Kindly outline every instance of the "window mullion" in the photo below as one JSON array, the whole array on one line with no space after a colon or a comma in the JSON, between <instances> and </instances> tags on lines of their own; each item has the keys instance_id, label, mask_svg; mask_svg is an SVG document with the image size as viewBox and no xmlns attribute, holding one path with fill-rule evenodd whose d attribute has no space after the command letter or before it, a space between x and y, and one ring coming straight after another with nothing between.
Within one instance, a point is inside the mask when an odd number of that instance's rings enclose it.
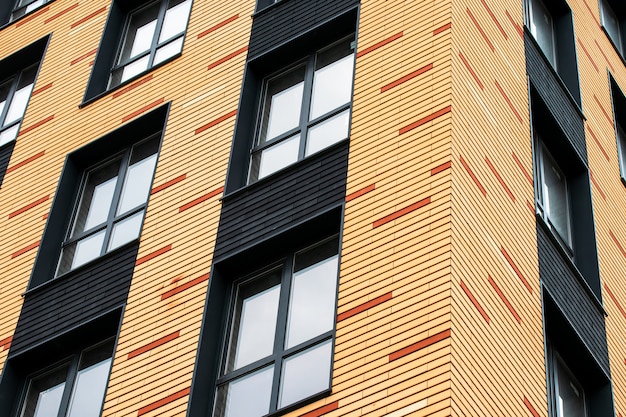
<instances>
[{"instance_id":1,"label":"window mullion","mask_svg":"<svg viewBox=\"0 0 626 417\"><path fill-rule=\"evenodd\" d=\"M316 54L312 54L307 60L306 67L304 85L303 99L300 118L301 134L300 141L300 145L298 153L298 160L304 159L305 153L308 130L308 125L313 86L313 81L315 66L315 60Z\"/></svg>"},{"instance_id":2,"label":"window mullion","mask_svg":"<svg viewBox=\"0 0 626 417\"><path fill-rule=\"evenodd\" d=\"M57 417L64 417L67 415L71 394L73 390L78 370L80 355L80 353L74 356L69 366L68 370L64 389L61 401L59 407L59 412Z\"/></svg>"},{"instance_id":3,"label":"window mullion","mask_svg":"<svg viewBox=\"0 0 626 417\"><path fill-rule=\"evenodd\" d=\"M104 241L101 250L100 256L104 255L107 251L109 241L112 231L117 209L121 195L123 185L130 161L132 148L128 148L125 152L122 158L118 174L118 178L114 192L106 223Z\"/></svg>"},{"instance_id":4,"label":"window mullion","mask_svg":"<svg viewBox=\"0 0 626 417\"><path fill-rule=\"evenodd\" d=\"M17 87L19 83L20 73L17 73L12 81L12 83L8 93L4 107L0 113L0 128L4 128L4 123L13 99L14 95L17 90Z\"/></svg>"},{"instance_id":5,"label":"window mullion","mask_svg":"<svg viewBox=\"0 0 626 417\"><path fill-rule=\"evenodd\" d=\"M155 31L150 49L150 55L148 64L148 68L152 68L153 64L156 54L156 50L158 46L158 41L163 24L164 23L165 15L169 1L167 0L162 0L156 23Z\"/></svg>"}]
</instances>

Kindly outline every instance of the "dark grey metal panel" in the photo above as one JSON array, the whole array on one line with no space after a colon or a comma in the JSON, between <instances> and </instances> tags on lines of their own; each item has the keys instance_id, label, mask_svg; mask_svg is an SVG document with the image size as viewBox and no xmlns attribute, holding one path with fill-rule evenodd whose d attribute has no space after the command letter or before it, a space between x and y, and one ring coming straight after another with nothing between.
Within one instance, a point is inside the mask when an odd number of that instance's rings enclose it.
<instances>
[{"instance_id":1,"label":"dark grey metal panel","mask_svg":"<svg viewBox=\"0 0 626 417\"><path fill-rule=\"evenodd\" d=\"M0 148L0 189L2 186L3 180L6 173L15 144L15 142L12 142Z\"/></svg>"},{"instance_id":2,"label":"dark grey metal panel","mask_svg":"<svg viewBox=\"0 0 626 417\"><path fill-rule=\"evenodd\" d=\"M328 149L315 156L306 159L279 173L224 198L214 255L216 260L254 245L303 221L342 203L345 198L348 152L347 142Z\"/></svg>"},{"instance_id":3,"label":"dark grey metal panel","mask_svg":"<svg viewBox=\"0 0 626 417\"><path fill-rule=\"evenodd\" d=\"M588 164L587 152L584 131L584 122L580 110L572 101L572 97L565 87L562 81L558 79L553 69L546 61L529 34L525 32L526 71L531 82L563 132L584 163Z\"/></svg>"},{"instance_id":4,"label":"dark grey metal panel","mask_svg":"<svg viewBox=\"0 0 626 417\"><path fill-rule=\"evenodd\" d=\"M49 340L58 337L74 328L126 303L139 245L135 243L104 256L98 261L65 275L27 293L25 299L9 353L10 358Z\"/></svg>"},{"instance_id":5,"label":"dark grey metal panel","mask_svg":"<svg viewBox=\"0 0 626 417\"><path fill-rule=\"evenodd\" d=\"M540 277L545 287L553 298L555 302L582 341L587 347L601 369L608 377L610 373L604 316L603 311L592 299L569 264L557 249L549 234L538 221L537 228L538 252Z\"/></svg>"},{"instance_id":6,"label":"dark grey metal panel","mask_svg":"<svg viewBox=\"0 0 626 417\"><path fill-rule=\"evenodd\" d=\"M359 4L359 0L283 0L261 12L254 18L249 47L249 60L269 51L318 26L334 17L354 8Z\"/></svg>"}]
</instances>

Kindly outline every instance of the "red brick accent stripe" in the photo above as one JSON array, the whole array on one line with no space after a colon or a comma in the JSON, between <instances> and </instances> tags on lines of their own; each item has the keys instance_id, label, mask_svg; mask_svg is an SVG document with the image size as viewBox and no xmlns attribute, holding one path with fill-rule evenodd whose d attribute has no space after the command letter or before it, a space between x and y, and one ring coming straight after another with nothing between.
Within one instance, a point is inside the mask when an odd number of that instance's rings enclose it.
<instances>
[{"instance_id":1,"label":"red brick accent stripe","mask_svg":"<svg viewBox=\"0 0 626 417\"><path fill-rule=\"evenodd\" d=\"M70 62L70 66L74 65L81 61L86 59L92 55L95 55L97 51L97 48L94 49L82 55L75 59Z\"/></svg>"},{"instance_id":2,"label":"red brick accent stripe","mask_svg":"<svg viewBox=\"0 0 626 417\"><path fill-rule=\"evenodd\" d=\"M54 115L51 115L40 121L35 123L32 125L22 129L19 133L20 137L37 128L50 121L54 119Z\"/></svg>"},{"instance_id":3,"label":"red brick accent stripe","mask_svg":"<svg viewBox=\"0 0 626 417\"><path fill-rule=\"evenodd\" d=\"M612 72L615 73L615 69L612 65L609 59L604 52L602 48L597 41L597 40L594 39L594 41L600 52L604 58L607 64L611 69Z\"/></svg>"},{"instance_id":4,"label":"red brick accent stripe","mask_svg":"<svg viewBox=\"0 0 626 417\"><path fill-rule=\"evenodd\" d=\"M196 129L194 132L196 135L232 117L236 115L237 113L237 109L234 110Z\"/></svg>"},{"instance_id":5,"label":"red brick accent stripe","mask_svg":"<svg viewBox=\"0 0 626 417\"><path fill-rule=\"evenodd\" d=\"M626 312L618 301L614 294L612 292L606 284L604 284L604 288L605 290L624 318L626 319Z\"/></svg>"},{"instance_id":6,"label":"red brick accent stripe","mask_svg":"<svg viewBox=\"0 0 626 417\"><path fill-rule=\"evenodd\" d=\"M155 194L165 189L182 181L186 179L186 174L184 174L153 188L151 191L151 195Z\"/></svg>"},{"instance_id":7,"label":"red brick accent stripe","mask_svg":"<svg viewBox=\"0 0 626 417\"><path fill-rule=\"evenodd\" d=\"M144 353L175 339L179 337L181 331L177 331L154 341L146 345L136 349L130 352L127 357L129 360Z\"/></svg>"},{"instance_id":8,"label":"red brick accent stripe","mask_svg":"<svg viewBox=\"0 0 626 417\"><path fill-rule=\"evenodd\" d=\"M505 39L508 40L508 37L506 33L493 12L489 7L485 1L486 0L481 0L482 3L485 8L499 30Z\"/></svg>"},{"instance_id":9,"label":"red brick accent stripe","mask_svg":"<svg viewBox=\"0 0 626 417\"><path fill-rule=\"evenodd\" d=\"M451 168L453 162L449 161L436 167L432 169L431 170L431 176L433 176L450 168Z\"/></svg>"},{"instance_id":10,"label":"red brick accent stripe","mask_svg":"<svg viewBox=\"0 0 626 417\"><path fill-rule=\"evenodd\" d=\"M451 112L451 106L448 106L434 113L419 120L404 127L399 130L399 134L401 135L408 132L437 118Z\"/></svg>"},{"instance_id":11,"label":"red brick accent stripe","mask_svg":"<svg viewBox=\"0 0 626 417\"><path fill-rule=\"evenodd\" d=\"M505 10L505 13L510 22L516 30L521 37L523 38L524 35L522 27L516 22L514 20L507 10Z\"/></svg>"},{"instance_id":12,"label":"red brick accent stripe","mask_svg":"<svg viewBox=\"0 0 626 417\"><path fill-rule=\"evenodd\" d=\"M489 277L488 280L491 285L494 289L500 298L514 317L518 323L521 323L521 318L514 308L510 302L506 297L502 291L491 277Z\"/></svg>"},{"instance_id":13,"label":"red brick accent stripe","mask_svg":"<svg viewBox=\"0 0 626 417\"><path fill-rule=\"evenodd\" d=\"M10 336L1 340L0 341L0 347L2 347L2 350L7 350L9 349L12 342L13 336Z\"/></svg>"},{"instance_id":14,"label":"red brick accent stripe","mask_svg":"<svg viewBox=\"0 0 626 417\"><path fill-rule=\"evenodd\" d=\"M523 165L515 153L513 151L512 156L512 157L515 162L523 174L531 185L533 185L533 180L530 174Z\"/></svg>"},{"instance_id":15,"label":"red brick accent stripe","mask_svg":"<svg viewBox=\"0 0 626 417\"><path fill-rule=\"evenodd\" d=\"M357 198L375 189L375 184L370 185L350 194L346 197L345 201L348 202Z\"/></svg>"},{"instance_id":16,"label":"red brick accent stripe","mask_svg":"<svg viewBox=\"0 0 626 417\"><path fill-rule=\"evenodd\" d=\"M399 350L389 355L389 362L396 360L400 358L409 354L430 346L438 342L446 339L451 336L451 331L452 330L448 329L429 337L409 346Z\"/></svg>"},{"instance_id":17,"label":"red brick accent stripe","mask_svg":"<svg viewBox=\"0 0 626 417\"><path fill-rule=\"evenodd\" d=\"M336 410L338 407L338 401L334 401L334 402L326 405L317 409L311 411L300 416L301 417L319 417L332 411Z\"/></svg>"},{"instance_id":18,"label":"red brick accent stripe","mask_svg":"<svg viewBox=\"0 0 626 417\"><path fill-rule=\"evenodd\" d=\"M247 51L248 50L248 46L244 46L246 47L241 48L230 54L229 54L222 58L210 64L207 68L207 70L210 70L214 68L243 53Z\"/></svg>"},{"instance_id":19,"label":"red brick accent stripe","mask_svg":"<svg viewBox=\"0 0 626 417\"><path fill-rule=\"evenodd\" d=\"M483 84L478 77L473 68L472 68L467 60L461 52L459 52L459 56L461 60L480 88L482 90L484 90L484 86Z\"/></svg>"},{"instance_id":20,"label":"red brick accent stripe","mask_svg":"<svg viewBox=\"0 0 626 417\"><path fill-rule=\"evenodd\" d=\"M601 188L595 179L591 170L589 171L591 181L593 184L597 189L603 199L606 200L606 196Z\"/></svg>"},{"instance_id":21,"label":"red brick accent stripe","mask_svg":"<svg viewBox=\"0 0 626 417\"><path fill-rule=\"evenodd\" d=\"M186 388L153 403L139 409L137 413L138 417L149 412L159 408L176 400L182 398L190 394L190 388Z\"/></svg>"},{"instance_id":22,"label":"red brick accent stripe","mask_svg":"<svg viewBox=\"0 0 626 417\"><path fill-rule=\"evenodd\" d=\"M495 47L487 36L478 22L474 16L469 9L467 7L466 11L472 21L478 30L481 35L488 45L492 51L493 52L495 52Z\"/></svg>"},{"instance_id":23,"label":"red brick accent stripe","mask_svg":"<svg viewBox=\"0 0 626 417\"><path fill-rule=\"evenodd\" d=\"M33 20L46 12L50 9L50 6L47 6L42 9L18 21L15 25L16 28L21 26Z\"/></svg>"},{"instance_id":24,"label":"red brick accent stripe","mask_svg":"<svg viewBox=\"0 0 626 417\"><path fill-rule=\"evenodd\" d=\"M487 192L467 163L463 158L462 156L459 156L460 160L461 163L479 189L483 195L484 196L486 196Z\"/></svg>"},{"instance_id":25,"label":"red brick accent stripe","mask_svg":"<svg viewBox=\"0 0 626 417\"><path fill-rule=\"evenodd\" d=\"M238 18L239 18L239 14L237 14L233 16L209 28L197 35L197 39L199 39L220 28L232 22Z\"/></svg>"},{"instance_id":26,"label":"red brick accent stripe","mask_svg":"<svg viewBox=\"0 0 626 417\"><path fill-rule=\"evenodd\" d=\"M526 204L529 209L534 216L536 214L534 206L527 200L526 199Z\"/></svg>"},{"instance_id":27,"label":"red brick accent stripe","mask_svg":"<svg viewBox=\"0 0 626 417\"><path fill-rule=\"evenodd\" d=\"M50 83L37 89L32 92L31 97L34 96L35 96L52 87L54 83Z\"/></svg>"},{"instance_id":28,"label":"red brick accent stripe","mask_svg":"<svg viewBox=\"0 0 626 417\"><path fill-rule=\"evenodd\" d=\"M74 23L70 25L71 29L72 29L93 18L102 13L106 11L106 6L105 6L88 15Z\"/></svg>"},{"instance_id":29,"label":"red brick accent stripe","mask_svg":"<svg viewBox=\"0 0 626 417\"><path fill-rule=\"evenodd\" d=\"M475 307L481 315L485 321L489 324L490 320L490 318L471 292L467 287L461 279L460 284L460 285L462 289Z\"/></svg>"},{"instance_id":30,"label":"red brick accent stripe","mask_svg":"<svg viewBox=\"0 0 626 417\"><path fill-rule=\"evenodd\" d=\"M428 197L413 204L374 222L373 224L373 228L376 228L392 221L398 218L418 209L430 203L431 199Z\"/></svg>"},{"instance_id":31,"label":"red brick accent stripe","mask_svg":"<svg viewBox=\"0 0 626 417\"><path fill-rule=\"evenodd\" d=\"M112 95L113 100L114 99L122 95L127 92L132 90L144 84L153 79L153 74L151 74L146 77L136 82L135 82L124 88L119 90Z\"/></svg>"},{"instance_id":32,"label":"red brick accent stripe","mask_svg":"<svg viewBox=\"0 0 626 417\"><path fill-rule=\"evenodd\" d=\"M402 31L369 47L362 50L357 53L357 58L359 58L365 55L386 45L402 37L403 36L403 32Z\"/></svg>"},{"instance_id":33,"label":"red brick accent stripe","mask_svg":"<svg viewBox=\"0 0 626 417\"><path fill-rule=\"evenodd\" d=\"M179 213L189 209L209 199L222 193L224 189L224 187L223 186L216 189L200 197L195 199L179 208Z\"/></svg>"},{"instance_id":34,"label":"red brick accent stripe","mask_svg":"<svg viewBox=\"0 0 626 417\"><path fill-rule=\"evenodd\" d=\"M142 257L137 259L135 265L138 266L146 262L167 252L171 250L172 249L172 245L170 244L151 253Z\"/></svg>"},{"instance_id":35,"label":"red brick accent stripe","mask_svg":"<svg viewBox=\"0 0 626 417\"><path fill-rule=\"evenodd\" d=\"M124 123L149 110L163 103L166 100L163 98L161 98L137 110L130 114L123 117L122 119L122 123Z\"/></svg>"},{"instance_id":36,"label":"red brick accent stripe","mask_svg":"<svg viewBox=\"0 0 626 417\"><path fill-rule=\"evenodd\" d=\"M532 288L515 263L507 252L502 246L501 249L500 247L501 252L506 259L509 264L519 278L531 294L532 292Z\"/></svg>"},{"instance_id":37,"label":"red brick accent stripe","mask_svg":"<svg viewBox=\"0 0 626 417\"><path fill-rule=\"evenodd\" d=\"M597 72L599 72L599 69L596 64L593 60L592 56L589 53L580 39L581 38L577 38L578 43L585 54Z\"/></svg>"},{"instance_id":38,"label":"red brick accent stripe","mask_svg":"<svg viewBox=\"0 0 626 417\"><path fill-rule=\"evenodd\" d=\"M509 107L521 124L522 123L523 123L522 117L514 106L507 94L505 92L500 85L496 79L495 84L501 95L502 95L506 102Z\"/></svg>"},{"instance_id":39,"label":"red brick accent stripe","mask_svg":"<svg viewBox=\"0 0 626 417\"><path fill-rule=\"evenodd\" d=\"M381 88L381 93L389 90L397 86L430 70L433 68L433 64L431 63L405 76L401 77L401 78L386 85Z\"/></svg>"},{"instance_id":40,"label":"red brick accent stripe","mask_svg":"<svg viewBox=\"0 0 626 417\"><path fill-rule=\"evenodd\" d=\"M27 205L9 214L8 218L10 219L33 208L49 199L49 195L39 199L34 202Z\"/></svg>"},{"instance_id":41,"label":"red brick accent stripe","mask_svg":"<svg viewBox=\"0 0 626 417\"><path fill-rule=\"evenodd\" d=\"M600 24L596 16L593 12L586 0L583 0L584 3L587 9L593 18L596 23L600 26Z\"/></svg>"},{"instance_id":42,"label":"red brick accent stripe","mask_svg":"<svg viewBox=\"0 0 626 417\"><path fill-rule=\"evenodd\" d=\"M435 36L451 28L452 24L453 23L448 23L438 28L433 31L433 36Z\"/></svg>"},{"instance_id":43,"label":"red brick accent stripe","mask_svg":"<svg viewBox=\"0 0 626 417\"><path fill-rule=\"evenodd\" d=\"M15 252L11 255L12 260L13 259L36 248L39 246L40 242L41 241L37 241L37 242L31 244Z\"/></svg>"},{"instance_id":44,"label":"red brick accent stripe","mask_svg":"<svg viewBox=\"0 0 626 417\"><path fill-rule=\"evenodd\" d=\"M42 217L43 220L46 220L48 218L49 214L50 213L45 213Z\"/></svg>"},{"instance_id":45,"label":"red brick accent stripe","mask_svg":"<svg viewBox=\"0 0 626 417\"><path fill-rule=\"evenodd\" d=\"M523 402L528 409L532 415L534 417L540 417L536 410L535 409L531 404L528 399L524 396Z\"/></svg>"},{"instance_id":46,"label":"red brick accent stripe","mask_svg":"<svg viewBox=\"0 0 626 417\"><path fill-rule=\"evenodd\" d=\"M7 168L6 172L9 173L16 170L41 157L44 156L45 152L46 151L42 151L38 153L16 164L12 166Z\"/></svg>"},{"instance_id":47,"label":"red brick accent stripe","mask_svg":"<svg viewBox=\"0 0 626 417\"><path fill-rule=\"evenodd\" d=\"M55 19L62 16L63 15L78 7L79 5L80 4L76 3L71 6L52 16L44 20L44 24L46 24Z\"/></svg>"},{"instance_id":48,"label":"red brick accent stripe","mask_svg":"<svg viewBox=\"0 0 626 417\"><path fill-rule=\"evenodd\" d=\"M515 202L515 197L510 189L504 181L491 162L487 157L485 157L485 161L488 166L498 181L504 189L505 191L513 202Z\"/></svg>"},{"instance_id":49,"label":"red brick accent stripe","mask_svg":"<svg viewBox=\"0 0 626 417\"><path fill-rule=\"evenodd\" d=\"M611 230L609 230L609 232L610 236L624 257L626 258L626 252Z\"/></svg>"},{"instance_id":50,"label":"red brick accent stripe","mask_svg":"<svg viewBox=\"0 0 626 417\"><path fill-rule=\"evenodd\" d=\"M161 301L171 297L192 287L209 279L209 274L205 274L188 282L182 285L163 293L161 297Z\"/></svg>"},{"instance_id":51,"label":"red brick accent stripe","mask_svg":"<svg viewBox=\"0 0 626 417\"><path fill-rule=\"evenodd\" d=\"M391 299L392 297L392 292L390 292L378 297L358 306L338 315L337 318L337 322L339 322L360 313Z\"/></svg>"},{"instance_id":52,"label":"red brick accent stripe","mask_svg":"<svg viewBox=\"0 0 626 417\"><path fill-rule=\"evenodd\" d=\"M587 130L590 135L591 135L595 142L598 146L603 154L607 161L610 161L609 155L608 154L603 147L597 137L588 125L587 126Z\"/></svg>"},{"instance_id":53,"label":"red brick accent stripe","mask_svg":"<svg viewBox=\"0 0 626 417\"><path fill-rule=\"evenodd\" d=\"M595 94L593 95L595 101L600 108L605 117L610 124L613 125L613 120L606 110L604 108Z\"/></svg>"}]
</instances>

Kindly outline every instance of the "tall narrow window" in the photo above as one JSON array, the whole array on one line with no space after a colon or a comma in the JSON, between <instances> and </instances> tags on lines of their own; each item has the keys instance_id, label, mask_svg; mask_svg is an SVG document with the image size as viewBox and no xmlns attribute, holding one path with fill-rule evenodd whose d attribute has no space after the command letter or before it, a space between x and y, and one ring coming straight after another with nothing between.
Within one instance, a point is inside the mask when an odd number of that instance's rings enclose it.
<instances>
[{"instance_id":1,"label":"tall narrow window","mask_svg":"<svg viewBox=\"0 0 626 417\"><path fill-rule=\"evenodd\" d=\"M557 69L555 30L552 15L542 0L529 0L529 14L530 30L542 50L552 65Z\"/></svg>"},{"instance_id":2,"label":"tall narrow window","mask_svg":"<svg viewBox=\"0 0 626 417\"><path fill-rule=\"evenodd\" d=\"M626 178L626 133L623 129L620 124L617 124L616 129L617 133L618 153L620 169L621 174L622 178Z\"/></svg>"},{"instance_id":3,"label":"tall narrow window","mask_svg":"<svg viewBox=\"0 0 626 417\"><path fill-rule=\"evenodd\" d=\"M625 25L624 18L624 11L626 8L622 2L614 2L607 0L600 0L600 11L602 27L608 36L614 46L620 55L624 56ZM617 10L614 6L618 6Z\"/></svg>"},{"instance_id":4,"label":"tall narrow window","mask_svg":"<svg viewBox=\"0 0 626 417\"><path fill-rule=\"evenodd\" d=\"M259 121L258 137L252 153L249 181L253 182L311 155L340 141L348 138L354 67L354 37L350 36L325 49L319 51L293 67L268 79L265 83Z\"/></svg>"},{"instance_id":5,"label":"tall narrow window","mask_svg":"<svg viewBox=\"0 0 626 417\"><path fill-rule=\"evenodd\" d=\"M330 386L332 344L336 306L338 262L338 240L336 236L307 249L290 255L283 264L251 278L235 283L228 340L225 349L221 375L217 383L217 393L214 417L258 417L283 409L328 390Z\"/></svg>"},{"instance_id":6,"label":"tall narrow window","mask_svg":"<svg viewBox=\"0 0 626 417\"><path fill-rule=\"evenodd\" d=\"M15 74L10 78L0 82L0 146L10 142L16 139L22 119L32 92L39 64L35 64Z\"/></svg>"}]
</instances>

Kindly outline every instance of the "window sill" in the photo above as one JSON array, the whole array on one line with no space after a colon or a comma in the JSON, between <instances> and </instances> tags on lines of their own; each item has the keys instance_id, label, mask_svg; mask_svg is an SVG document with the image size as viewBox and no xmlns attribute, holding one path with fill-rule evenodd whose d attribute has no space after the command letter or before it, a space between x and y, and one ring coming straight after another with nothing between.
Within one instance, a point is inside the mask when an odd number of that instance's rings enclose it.
<instances>
[{"instance_id":1,"label":"window sill","mask_svg":"<svg viewBox=\"0 0 626 417\"><path fill-rule=\"evenodd\" d=\"M536 215L537 223L542 227L565 262L576 277L579 283L584 289L587 294L600 313L606 317L609 315L604 308L602 303L586 281L584 277L577 267L558 237L554 233L554 232L541 216L537 212Z\"/></svg>"},{"instance_id":2,"label":"window sill","mask_svg":"<svg viewBox=\"0 0 626 417\"><path fill-rule=\"evenodd\" d=\"M128 86L146 75L151 72L163 66L181 56L183 52L179 52L179 53L167 59L137 75L123 82L92 97L88 98L84 98L83 102L78 105L78 108L81 109L98 100L116 91Z\"/></svg>"},{"instance_id":3,"label":"window sill","mask_svg":"<svg viewBox=\"0 0 626 417\"><path fill-rule=\"evenodd\" d=\"M24 293L20 294L23 298L44 290L50 286L62 280L70 279L75 275L83 271L92 267L100 262L112 257L134 245L139 245L139 238L137 238L109 252L61 275L56 276L46 281L28 289Z\"/></svg>"},{"instance_id":4,"label":"window sill","mask_svg":"<svg viewBox=\"0 0 626 417\"><path fill-rule=\"evenodd\" d=\"M563 80L558 73L543 51L530 31L530 30L525 24L524 31L526 35L533 44L540 54L545 63L557 81L560 85L566 96L571 103L575 109L579 114L583 121L587 120L580 103L574 97ZM580 79L579 82L580 85Z\"/></svg>"},{"instance_id":5,"label":"window sill","mask_svg":"<svg viewBox=\"0 0 626 417\"><path fill-rule=\"evenodd\" d=\"M622 62L625 67L626 65L626 60L624 56L615 43L604 26L605 25L601 25L601 28L604 33L615 51L618 56Z\"/></svg>"}]
</instances>

